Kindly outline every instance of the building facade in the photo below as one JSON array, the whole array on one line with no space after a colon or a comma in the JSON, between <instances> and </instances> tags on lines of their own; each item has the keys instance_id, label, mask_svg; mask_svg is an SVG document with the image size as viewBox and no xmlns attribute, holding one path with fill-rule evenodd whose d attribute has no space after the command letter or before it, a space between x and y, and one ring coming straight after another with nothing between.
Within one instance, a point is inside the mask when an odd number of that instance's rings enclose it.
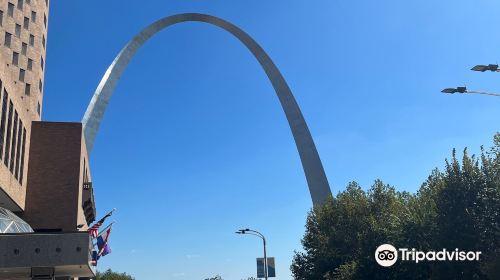
<instances>
[{"instance_id":1,"label":"building facade","mask_svg":"<svg viewBox=\"0 0 500 280\"><path fill-rule=\"evenodd\" d=\"M0 213L0 268L0 279L72 279L76 277L93 277L96 269L91 266L92 241L87 231L88 227L95 219L95 207L88 155L81 123L47 122L41 120L47 41L49 0L0 0Z\"/></svg>"},{"instance_id":2,"label":"building facade","mask_svg":"<svg viewBox=\"0 0 500 280\"><path fill-rule=\"evenodd\" d=\"M0 207L4 207L16 212L22 212L25 207L27 180L27 168L29 161L29 150L31 135L31 122L41 120L47 37L49 0L0 0L0 88L1 92L0 121L0 169Z\"/></svg>"},{"instance_id":3,"label":"building facade","mask_svg":"<svg viewBox=\"0 0 500 280\"><path fill-rule=\"evenodd\" d=\"M81 123L32 121L30 128L29 162L26 181L25 201L23 210L11 213L1 206L0 211L5 214L0 216L0 244L0 279L87 279L95 275L95 268L92 264L93 243L87 228L95 219L95 206L89 162ZM10 222L9 225L2 227L2 223Z\"/></svg>"},{"instance_id":4,"label":"building facade","mask_svg":"<svg viewBox=\"0 0 500 280\"><path fill-rule=\"evenodd\" d=\"M30 158L28 173L25 209L21 216L36 232L68 232L88 229L88 225L95 220L95 207L89 162L85 143L83 136L81 123L53 122L46 122L34 121L32 125L31 133L32 143L29 150Z\"/></svg>"}]
</instances>

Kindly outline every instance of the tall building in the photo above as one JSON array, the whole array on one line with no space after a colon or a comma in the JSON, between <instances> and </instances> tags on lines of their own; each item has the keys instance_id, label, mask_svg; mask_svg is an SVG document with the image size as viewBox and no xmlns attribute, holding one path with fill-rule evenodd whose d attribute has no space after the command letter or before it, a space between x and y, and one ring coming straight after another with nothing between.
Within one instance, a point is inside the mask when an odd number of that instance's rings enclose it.
<instances>
[{"instance_id":1,"label":"tall building","mask_svg":"<svg viewBox=\"0 0 500 280\"><path fill-rule=\"evenodd\" d=\"M95 207L88 155L81 123L47 122L41 120L47 41L49 0L0 0L0 252L0 279L71 279L94 276L96 270L91 264L92 241L87 231L88 227L95 219Z\"/></svg>"},{"instance_id":2,"label":"tall building","mask_svg":"<svg viewBox=\"0 0 500 280\"><path fill-rule=\"evenodd\" d=\"M31 135L31 121L40 121L43 96L44 75L46 55L49 0L0 0L0 86L1 90L0 123L0 171L0 207L4 207L16 212L21 212L25 209L27 178L27 168L29 160L29 151Z\"/></svg>"}]
</instances>

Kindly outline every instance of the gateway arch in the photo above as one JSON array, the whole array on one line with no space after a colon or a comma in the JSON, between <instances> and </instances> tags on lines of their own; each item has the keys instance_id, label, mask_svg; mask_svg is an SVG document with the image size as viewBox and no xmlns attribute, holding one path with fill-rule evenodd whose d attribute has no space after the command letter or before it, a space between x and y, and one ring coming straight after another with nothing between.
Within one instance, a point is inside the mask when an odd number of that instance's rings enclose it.
<instances>
[{"instance_id":1,"label":"gateway arch","mask_svg":"<svg viewBox=\"0 0 500 280\"><path fill-rule=\"evenodd\" d=\"M90 154L93 147L96 135L108 104L116 86L122 74L133 57L140 47L158 32L172 25L183 22L202 22L217 26L229 32L243 43L259 62L272 84L283 108L295 141L299 154L308 185L313 204L320 205L332 194L317 150L307 125L298 105L287 83L276 66L259 44L240 28L222 19L210 15L195 13L185 13L166 17L155 22L144 29L131 40L127 44L116 57L105 73L96 90L87 109L82 121L87 148Z\"/></svg>"}]
</instances>

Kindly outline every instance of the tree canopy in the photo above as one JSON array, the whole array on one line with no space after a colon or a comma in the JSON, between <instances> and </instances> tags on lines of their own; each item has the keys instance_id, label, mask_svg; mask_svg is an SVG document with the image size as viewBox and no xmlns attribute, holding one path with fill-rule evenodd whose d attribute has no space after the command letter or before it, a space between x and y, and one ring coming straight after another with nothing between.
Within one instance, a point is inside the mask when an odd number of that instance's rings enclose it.
<instances>
[{"instance_id":1,"label":"tree canopy","mask_svg":"<svg viewBox=\"0 0 500 280\"><path fill-rule=\"evenodd\" d=\"M223 280L223 278L219 275L216 276L204 279L205 280Z\"/></svg>"},{"instance_id":2,"label":"tree canopy","mask_svg":"<svg viewBox=\"0 0 500 280\"><path fill-rule=\"evenodd\" d=\"M104 272L97 272L96 276L96 280L135 280L135 278L125 273L120 273L114 272L110 269L109 269Z\"/></svg>"},{"instance_id":3,"label":"tree canopy","mask_svg":"<svg viewBox=\"0 0 500 280\"><path fill-rule=\"evenodd\" d=\"M219 275L209 278L204 279L206 280L223 280L223 278ZM253 277L250 277L246 278L241 280L258 280L257 278Z\"/></svg>"},{"instance_id":4,"label":"tree canopy","mask_svg":"<svg viewBox=\"0 0 500 280\"><path fill-rule=\"evenodd\" d=\"M304 251L295 253L291 268L294 278L298 280L321 279L500 279L500 134L496 134L492 148L486 150L481 147L481 153L479 157L469 155L466 148L460 161L454 149L443 171L435 169L415 194L397 190L377 179L366 192L355 182L350 183L345 190L332 197L324 205L311 209L306 222L306 231L302 241ZM457 248L464 251L482 251L480 261L430 262L397 262L394 266L387 268L377 265L374 255L376 247L386 243L391 244L398 248L414 248L421 251L455 250Z\"/></svg>"}]
</instances>

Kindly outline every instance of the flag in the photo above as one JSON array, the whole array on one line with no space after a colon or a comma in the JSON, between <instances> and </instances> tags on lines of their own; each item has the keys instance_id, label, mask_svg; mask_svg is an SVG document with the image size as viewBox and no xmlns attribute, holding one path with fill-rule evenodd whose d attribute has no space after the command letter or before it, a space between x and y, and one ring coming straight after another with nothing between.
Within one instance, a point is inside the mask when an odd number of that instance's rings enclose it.
<instances>
[{"instance_id":1,"label":"flag","mask_svg":"<svg viewBox=\"0 0 500 280\"><path fill-rule=\"evenodd\" d=\"M98 256L98 252L95 250L93 250L92 253L92 258L91 265L93 266L97 266L97 261L98 261L100 257Z\"/></svg>"},{"instance_id":2,"label":"flag","mask_svg":"<svg viewBox=\"0 0 500 280\"><path fill-rule=\"evenodd\" d=\"M106 243L103 248L102 253L101 251L101 256L105 256L110 253L112 252L110 247L109 244L110 243Z\"/></svg>"},{"instance_id":3,"label":"flag","mask_svg":"<svg viewBox=\"0 0 500 280\"><path fill-rule=\"evenodd\" d=\"M108 242L109 236L111 232L112 224L111 224L98 235L97 238L98 256L104 256L112 252L108 244Z\"/></svg>"},{"instance_id":4,"label":"flag","mask_svg":"<svg viewBox=\"0 0 500 280\"><path fill-rule=\"evenodd\" d=\"M94 238L97 238L100 226L104 223L105 219L112 215L112 214L114 211L114 209L107 214L101 219L92 225L88 230L89 234Z\"/></svg>"}]
</instances>

